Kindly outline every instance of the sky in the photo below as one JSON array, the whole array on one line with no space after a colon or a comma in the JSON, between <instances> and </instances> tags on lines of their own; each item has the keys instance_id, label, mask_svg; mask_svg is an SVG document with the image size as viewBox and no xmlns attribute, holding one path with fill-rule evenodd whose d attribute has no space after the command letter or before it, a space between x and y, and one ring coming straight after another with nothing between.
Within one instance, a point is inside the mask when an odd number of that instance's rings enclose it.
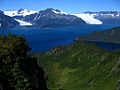
<instances>
[{"instance_id":1,"label":"sky","mask_svg":"<svg viewBox=\"0 0 120 90\"><path fill-rule=\"evenodd\" d=\"M48 8L52 8L57 9L70 13L76 13L90 11L120 11L120 0L0 0L0 10L17 10L22 8L24 9L39 10Z\"/></svg>"}]
</instances>

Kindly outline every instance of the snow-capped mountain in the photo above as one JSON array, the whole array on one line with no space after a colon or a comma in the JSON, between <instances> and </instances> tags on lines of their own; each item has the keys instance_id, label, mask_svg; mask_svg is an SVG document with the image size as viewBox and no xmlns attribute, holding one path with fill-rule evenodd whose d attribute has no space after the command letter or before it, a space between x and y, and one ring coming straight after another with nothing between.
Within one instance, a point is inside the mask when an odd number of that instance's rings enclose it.
<instances>
[{"instance_id":1,"label":"snow-capped mountain","mask_svg":"<svg viewBox=\"0 0 120 90\"><path fill-rule=\"evenodd\" d=\"M15 19L9 16L5 15L4 15L3 11L0 11L0 28L3 27L12 27L20 25L19 24L16 20L13 20Z\"/></svg>"},{"instance_id":2,"label":"snow-capped mountain","mask_svg":"<svg viewBox=\"0 0 120 90\"><path fill-rule=\"evenodd\" d=\"M86 12L78 14L72 14L75 15L83 19L86 23L91 24L120 24L120 12L116 11L103 11L99 12Z\"/></svg>"},{"instance_id":3,"label":"snow-capped mountain","mask_svg":"<svg viewBox=\"0 0 120 90\"><path fill-rule=\"evenodd\" d=\"M99 12L84 12L84 14L88 14L95 18L96 19L100 20L102 23L103 24L120 24L120 12L116 11L103 11Z\"/></svg>"},{"instance_id":4,"label":"snow-capped mountain","mask_svg":"<svg viewBox=\"0 0 120 90\"><path fill-rule=\"evenodd\" d=\"M16 11L4 11L4 14L12 17L15 16L25 16L37 13L39 11L35 11L24 9L20 9Z\"/></svg>"},{"instance_id":5,"label":"snow-capped mountain","mask_svg":"<svg viewBox=\"0 0 120 90\"><path fill-rule=\"evenodd\" d=\"M66 14L67 16L68 13L61 11L57 9L56 10L52 8L48 8L51 9L54 13L59 14Z\"/></svg>"},{"instance_id":6,"label":"snow-capped mountain","mask_svg":"<svg viewBox=\"0 0 120 90\"><path fill-rule=\"evenodd\" d=\"M86 24L85 21L80 18L77 17L73 15L68 14L57 9L48 8L48 9L43 10L39 11L39 13L34 15L30 15L31 18L32 17L33 17L32 22L33 20L35 24L43 26L57 26L72 25L77 25ZM29 16L25 16L27 17L25 19L27 20L29 17Z\"/></svg>"},{"instance_id":7,"label":"snow-capped mountain","mask_svg":"<svg viewBox=\"0 0 120 90\"><path fill-rule=\"evenodd\" d=\"M20 9L16 11L4 11L4 14L14 18L14 21L15 19L18 23L19 21L20 26L30 26L30 25L43 27L50 26L55 26L70 25L77 25L86 24L85 21L80 18L77 17L73 15L71 15L65 12L59 10L57 9L49 8L47 9L38 11L34 11L25 9Z\"/></svg>"},{"instance_id":8,"label":"snow-capped mountain","mask_svg":"<svg viewBox=\"0 0 120 90\"><path fill-rule=\"evenodd\" d=\"M12 17L17 16L25 16L37 13L40 11L36 11L24 9L20 9L16 11L4 11L4 14ZM59 14L68 14L65 12L61 11L57 9L56 10L52 8L48 8L51 9L54 13ZM45 10L40 10L43 11Z\"/></svg>"},{"instance_id":9,"label":"snow-capped mountain","mask_svg":"<svg viewBox=\"0 0 120 90\"><path fill-rule=\"evenodd\" d=\"M33 25L29 22L28 22L21 20L23 18L28 15L34 14L39 12L38 11L34 11L25 9L20 9L16 11L4 11L4 14L13 18L14 18L14 20L18 22L20 26L31 26ZM18 17L18 18L17 19L17 17Z\"/></svg>"},{"instance_id":10,"label":"snow-capped mountain","mask_svg":"<svg viewBox=\"0 0 120 90\"><path fill-rule=\"evenodd\" d=\"M16 12L20 12L16 15L12 16L14 19L18 21L19 20L20 25L25 25L25 23L24 24L20 22L22 21L22 22L26 22L26 25L30 25L42 27L46 27L57 26L72 25L77 25L86 24L85 21L80 18L77 17L73 15L68 14L65 12L61 11L57 9L47 8L49 9L42 10L38 12L38 11L36 12L29 15L28 14L23 16L21 10L20 10Z\"/></svg>"},{"instance_id":11,"label":"snow-capped mountain","mask_svg":"<svg viewBox=\"0 0 120 90\"><path fill-rule=\"evenodd\" d=\"M109 11L93 12L86 12L75 14L69 14L65 12L59 10L57 9L49 8L47 9L38 11L34 11L25 9L20 9L16 11L4 11L4 13L4 14L9 16L13 18L14 18L14 20L18 22L20 26L38 26L42 27L57 26L75 25L88 24L120 24L120 12L114 11ZM3 13L3 12L0 12L1 13Z\"/></svg>"},{"instance_id":12,"label":"snow-capped mountain","mask_svg":"<svg viewBox=\"0 0 120 90\"><path fill-rule=\"evenodd\" d=\"M98 20L100 19L97 19L92 15L88 13L83 13L79 14L72 14L84 20L86 23L91 24L102 24L102 21Z\"/></svg>"},{"instance_id":13,"label":"snow-capped mountain","mask_svg":"<svg viewBox=\"0 0 120 90\"><path fill-rule=\"evenodd\" d=\"M116 11L103 11L99 12L84 12L85 14L89 14L96 17L99 16L106 16L116 18L116 17L120 17L120 12Z\"/></svg>"}]
</instances>

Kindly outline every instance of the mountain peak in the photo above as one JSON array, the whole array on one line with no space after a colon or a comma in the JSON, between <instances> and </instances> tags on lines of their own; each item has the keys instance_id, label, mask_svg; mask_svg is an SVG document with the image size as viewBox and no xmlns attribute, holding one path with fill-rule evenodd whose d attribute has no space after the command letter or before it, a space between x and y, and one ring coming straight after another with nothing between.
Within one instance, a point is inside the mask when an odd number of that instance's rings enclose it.
<instances>
[{"instance_id":1,"label":"mountain peak","mask_svg":"<svg viewBox=\"0 0 120 90\"><path fill-rule=\"evenodd\" d=\"M56 14L67 14L67 13L59 10L59 9L48 8L44 10L41 11L43 11L52 12Z\"/></svg>"},{"instance_id":2,"label":"mountain peak","mask_svg":"<svg viewBox=\"0 0 120 90\"><path fill-rule=\"evenodd\" d=\"M22 14L26 12L30 12L30 10L24 9L22 8L17 11L18 14Z\"/></svg>"},{"instance_id":3,"label":"mountain peak","mask_svg":"<svg viewBox=\"0 0 120 90\"><path fill-rule=\"evenodd\" d=\"M37 13L39 11L34 11L21 8L22 9L20 9L16 11L4 11L4 14L12 17L15 16L25 16Z\"/></svg>"},{"instance_id":4,"label":"mountain peak","mask_svg":"<svg viewBox=\"0 0 120 90\"><path fill-rule=\"evenodd\" d=\"M44 10L51 10L51 11L56 9L51 8L48 8Z\"/></svg>"},{"instance_id":5,"label":"mountain peak","mask_svg":"<svg viewBox=\"0 0 120 90\"><path fill-rule=\"evenodd\" d=\"M58 12L62 12L58 9L48 8L45 10L49 10L53 11L53 10Z\"/></svg>"}]
</instances>

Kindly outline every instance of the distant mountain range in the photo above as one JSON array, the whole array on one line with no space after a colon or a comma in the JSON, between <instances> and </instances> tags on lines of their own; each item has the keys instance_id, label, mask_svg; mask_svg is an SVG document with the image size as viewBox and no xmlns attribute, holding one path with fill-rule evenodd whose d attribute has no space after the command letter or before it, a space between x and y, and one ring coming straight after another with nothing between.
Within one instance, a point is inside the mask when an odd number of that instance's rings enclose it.
<instances>
[{"instance_id":1,"label":"distant mountain range","mask_svg":"<svg viewBox=\"0 0 120 90\"><path fill-rule=\"evenodd\" d=\"M21 9L17 11L4 11L5 16L6 15L8 15L13 18L15 18L13 19L20 23L20 25L26 25L24 24L29 25L40 27L49 27L62 26L77 25L81 25L86 24L86 22L80 18L79 18L76 16L68 14L57 9L56 10L51 8L49 8L44 10L38 11L34 11L23 9Z\"/></svg>"},{"instance_id":2,"label":"distant mountain range","mask_svg":"<svg viewBox=\"0 0 120 90\"><path fill-rule=\"evenodd\" d=\"M46 27L62 26L77 25L94 24L120 24L120 12L114 11L109 11L93 12L86 12L75 14L69 14L65 12L59 10L57 9L49 8L47 9L38 11L34 11L25 9L20 9L16 11L6 11L2 12L3 15L3 12L5 16L10 16L8 17L12 19L12 21L16 22L17 22L14 26L18 25L19 26L29 26ZM14 22L11 22L11 23L12 24ZM0 26L3 27L3 25ZM2 17L1 15L0 18Z\"/></svg>"},{"instance_id":3,"label":"distant mountain range","mask_svg":"<svg viewBox=\"0 0 120 90\"><path fill-rule=\"evenodd\" d=\"M85 14L89 14L93 16L95 16L93 17L99 20L102 21L103 24L120 24L120 12L116 11L103 11L99 12L85 12Z\"/></svg>"}]
</instances>

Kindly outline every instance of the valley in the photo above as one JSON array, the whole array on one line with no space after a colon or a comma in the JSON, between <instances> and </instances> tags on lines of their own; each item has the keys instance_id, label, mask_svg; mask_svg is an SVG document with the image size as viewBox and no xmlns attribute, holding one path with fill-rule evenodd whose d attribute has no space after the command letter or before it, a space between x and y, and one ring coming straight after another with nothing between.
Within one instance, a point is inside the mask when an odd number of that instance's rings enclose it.
<instances>
[{"instance_id":1,"label":"valley","mask_svg":"<svg viewBox=\"0 0 120 90\"><path fill-rule=\"evenodd\" d=\"M6 9L0 10L0 90L9 90L7 89L16 90L120 90L120 30L120 11L117 9L103 9L105 11L101 11L102 9L90 11L90 9L84 11L85 8L81 8L74 10L70 9L66 12L63 11L68 9L60 8L61 9L48 8L50 2L46 8L47 9L37 8L36 10L19 8L13 9ZM32 8L33 2L31 6Z\"/></svg>"},{"instance_id":2,"label":"valley","mask_svg":"<svg viewBox=\"0 0 120 90\"><path fill-rule=\"evenodd\" d=\"M120 78L120 73L119 68L120 62L119 64L120 56L120 51L109 52L104 49L99 48L94 44L88 44L84 42L80 41L66 46L65 47L63 46L56 48L48 52L44 53L39 53L32 55L36 57L40 66L42 66L45 71L46 74L48 79L47 84L49 89L52 90L61 90L59 89L66 90L119 90L120 86L119 82Z\"/></svg>"}]
</instances>

